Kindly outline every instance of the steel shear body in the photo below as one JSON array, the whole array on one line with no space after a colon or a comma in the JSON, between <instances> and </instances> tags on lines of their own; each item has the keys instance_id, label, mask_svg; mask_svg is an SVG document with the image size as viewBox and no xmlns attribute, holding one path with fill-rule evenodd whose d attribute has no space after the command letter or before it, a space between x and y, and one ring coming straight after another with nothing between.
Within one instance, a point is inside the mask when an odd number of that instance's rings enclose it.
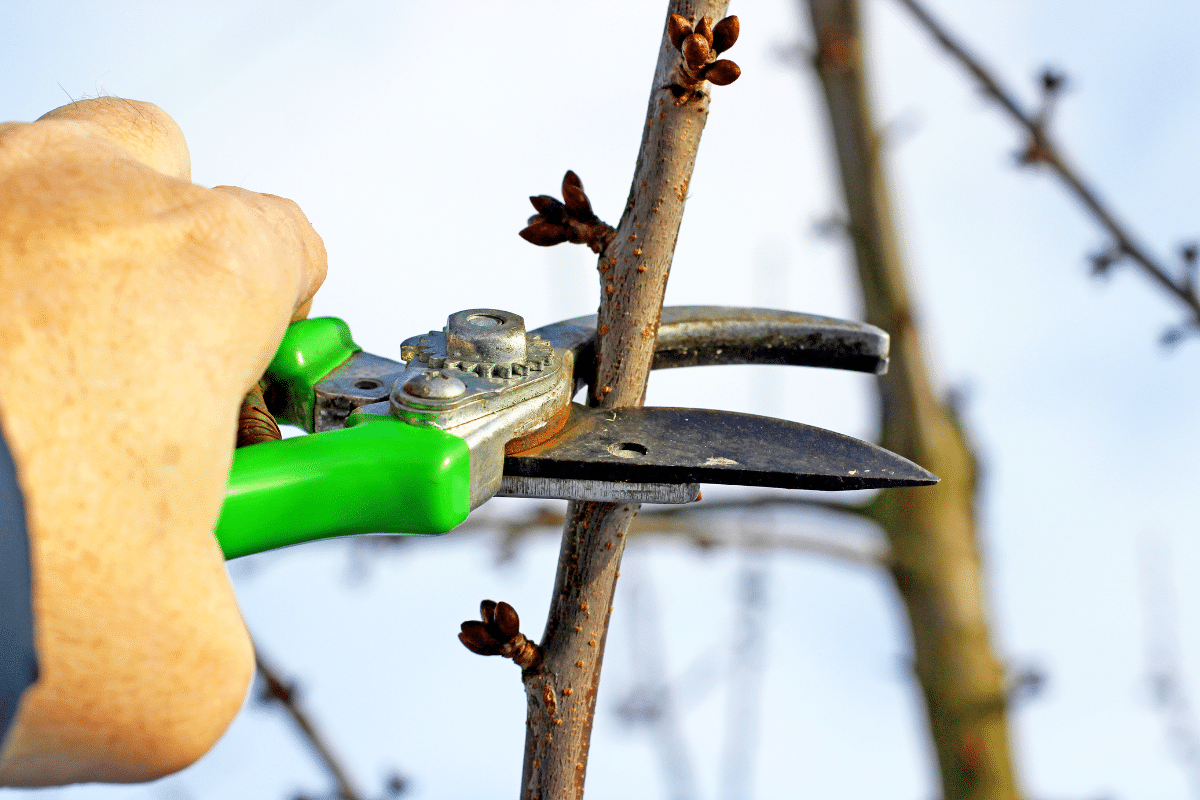
<instances>
[{"instance_id":1,"label":"steel shear body","mask_svg":"<svg viewBox=\"0 0 1200 800\"><path fill-rule=\"evenodd\" d=\"M450 315L446 328L403 341L400 363L361 351L343 321L331 317L293 323L267 373L267 402L279 420L315 434L241 448L236 453L217 535L227 559L320 538L360 533L440 534L460 524L472 510L496 495L634 502L684 503L696 500L700 482L831 490L927 485L938 479L900 456L856 439L798 423L725 411L652 408L607 410L572 404L572 397L594 380L595 317L581 317L526 332L521 316L496 309L470 309ZM888 335L872 326L793 312L722 307L664 308L652 368L721 364L790 364L883 373L887 366Z\"/></svg>"}]
</instances>

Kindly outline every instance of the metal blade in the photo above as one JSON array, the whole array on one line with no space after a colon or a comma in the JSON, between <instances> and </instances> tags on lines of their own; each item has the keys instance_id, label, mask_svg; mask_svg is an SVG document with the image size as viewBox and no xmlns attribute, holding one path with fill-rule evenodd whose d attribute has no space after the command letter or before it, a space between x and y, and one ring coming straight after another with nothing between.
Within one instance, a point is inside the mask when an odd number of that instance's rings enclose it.
<instances>
[{"instance_id":1,"label":"metal blade","mask_svg":"<svg viewBox=\"0 0 1200 800\"><path fill-rule=\"evenodd\" d=\"M504 476L660 484L703 483L833 491L937 484L938 478L912 462L875 445L823 429L794 422L725 411L670 408L607 409L586 408L575 404L563 432L546 443L505 457Z\"/></svg>"},{"instance_id":2,"label":"metal blade","mask_svg":"<svg viewBox=\"0 0 1200 800\"><path fill-rule=\"evenodd\" d=\"M663 308L657 333L652 369L728 364L768 364L821 367L882 374L888 369L889 334L874 326L803 313L769 309L714 306L681 306ZM590 315L547 325L532 332L555 346L575 352L576 380L589 384L594 380L595 358L596 315Z\"/></svg>"},{"instance_id":3,"label":"metal blade","mask_svg":"<svg viewBox=\"0 0 1200 800\"><path fill-rule=\"evenodd\" d=\"M700 497L700 485L693 483L669 484L655 484L562 478L532 477L505 475L495 496L579 500L619 503L685 504L697 501Z\"/></svg>"}]
</instances>

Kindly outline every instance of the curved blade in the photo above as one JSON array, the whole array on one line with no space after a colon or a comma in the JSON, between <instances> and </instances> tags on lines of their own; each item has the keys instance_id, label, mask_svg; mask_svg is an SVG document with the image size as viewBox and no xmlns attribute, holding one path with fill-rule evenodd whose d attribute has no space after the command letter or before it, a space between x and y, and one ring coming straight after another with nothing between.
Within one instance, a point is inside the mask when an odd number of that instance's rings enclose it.
<instances>
[{"instance_id":1,"label":"curved blade","mask_svg":"<svg viewBox=\"0 0 1200 800\"><path fill-rule=\"evenodd\" d=\"M789 421L724 411L670 408L593 409L575 404L564 430L545 444L505 457L504 475L514 476L659 484L704 483L834 491L936 484L938 478L910 461L878 446L827 430Z\"/></svg>"},{"instance_id":2,"label":"curved blade","mask_svg":"<svg viewBox=\"0 0 1200 800\"><path fill-rule=\"evenodd\" d=\"M889 334L874 326L815 315L781 310L717 306L663 307L657 334L653 369L726 364L768 364L821 367L879 374L887 372L889 343ZM591 384L595 367L594 349L597 318L593 315L547 325L533 332L552 344L575 352L576 379Z\"/></svg>"}]
</instances>

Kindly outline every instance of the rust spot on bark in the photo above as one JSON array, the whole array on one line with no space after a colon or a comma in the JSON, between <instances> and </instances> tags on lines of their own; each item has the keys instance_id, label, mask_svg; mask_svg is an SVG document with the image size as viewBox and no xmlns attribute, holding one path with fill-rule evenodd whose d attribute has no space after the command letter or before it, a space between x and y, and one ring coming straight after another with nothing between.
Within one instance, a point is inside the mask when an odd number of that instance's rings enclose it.
<instances>
[{"instance_id":1,"label":"rust spot on bark","mask_svg":"<svg viewBox=\"0 0 1200 800\"><path fill-rule=\"evenodd\" d=\"M569 688L571 687L567 687L562 690L562 694L565 696L571 696L573 693L573 689Z\"/></svg>"}]
</instances>

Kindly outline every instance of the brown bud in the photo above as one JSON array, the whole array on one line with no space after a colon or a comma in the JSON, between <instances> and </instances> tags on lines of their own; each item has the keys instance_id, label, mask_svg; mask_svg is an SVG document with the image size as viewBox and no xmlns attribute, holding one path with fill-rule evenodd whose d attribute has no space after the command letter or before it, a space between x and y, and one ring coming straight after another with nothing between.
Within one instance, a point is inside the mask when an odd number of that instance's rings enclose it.
<instances>
[{"instance_id":1,"label":"brown bud","mask_svg":"<svg viewBox=\"0 0 1200 800\"><path fill-rule=\"evenodd\" d=\"M583 188L581 180L576 173L569 169L564 175L563 182L564 187L569 184L581 189Z\"/></svg>"},{"instance_id":2,"label":"brown bud","mask_svg":"<svg viewBox=\"0 0 1200 800\"><path fill-rule=\"evenodd\" d=\"M703 36L707 41L710 46L714 43L714 31L711 18L704 16L695 27L695 32Z\"/></svg>"},{"instance_id":3,"label":"brown bud","mask_svg":"<svg viewBox=\"0 0 1200 800\"><path fill-rule=\"evenodd\" d=\"M527 241L538 246L553 246L568 241L571 235L567 228L544 221L532 224L520 231L519 235Z\"/></svg>"},{"instance_id":4,"label":"brown bud","mask_svg":"<svg viewBox=\"0 0 1200 800\"><path fill-rule=\"evenodd\" d=\"M718 86L723 86L731 84L740 77L741 71L737 64L729 60L722 59L715 62L707 67L703 73L703 78Z\"/></svg>"},{"instance_id":5,"label":"brown bud","mask_svg":"<svg viewBox=\"0 0 1200 800\"><path fill-rule=\"evenodd\" d=\"M595 216L588 199L582 188L568 184L564 182L563 191L566 208L572 217L584 222L591 221Z\"/></svg>"},{"instance_id":6,"label":"brown bud","mask_svg":"<svg viewBox=\"0 0 1200 800\"><path fill-rule=\"evenodd\" d=\"M539 196L530 196L530 202L544 220L554 223L561 223L565 212L565 207L560 201L553 197L546 195Z\"/></svg>"},{"instance_id":7,"label":"brown bud","mask_svg":"<svg viewBox=\"0 0 1200 800\"><path fill-rule=\"evenodd\" d=\"M737 16L729 16L717 23L713 30L712 44L715 52L719 54L731 48L737 41L740 31L740 24Z\"/></svg>"},{"instance_id":8,"label":"brown bud","mask_svg":"<svg viewBox=\"0 0 1200 800\"><path fill-rule=\"evenodd\" d=\"M684 39L681 49L684 59L690 68L698 69L706 63L711 50L706 38L700 34L694 33Z\"/></svg>"},{"instance_id":9,"label":"brown bud","mask_svg":"<svg viewBox=\"0 0 1200 800\"><path fill-rule=\"evenodd\" d=\"M672 14L669 18L667 23L668 35L673 47L680 49L684 38L692 33L692 26L686 18L678 14Z\"/></svg>"},{"instance_id":10,"label":"brown bud","mask_svg":"<svg viewBox=\"0 0 1200 800\"><path fill-rule=\"evenodd\" d=\"M489 634L482 622L472 620L461 623L461 631L458 638L468 649L477 654L487 656L500 654L502 645Z\"/></svg>"},{"instance_id":11,"label":"brown bud","mask_svg":"<svg viewBox=\"0 0 1200 800\"><path fill-rule=\"evenodd\" d=\"M504 641L510 640L519 633L519 616L513 607L507 603L502 601L496 606L495 613L495 623L500 633L502 634Z\"/></svg>"},{"instance_id":12,"label":"brown bud","mask_svg":"<svg viewBox=\"0 0 1200 800\"><path fill-rule=\"evenodd\" d=\"M480 614L482 621L485 626L490 626L494 623L496 609L498 604L494 601L485 599L480 604Z\"/></svg>"}]
</instances>

